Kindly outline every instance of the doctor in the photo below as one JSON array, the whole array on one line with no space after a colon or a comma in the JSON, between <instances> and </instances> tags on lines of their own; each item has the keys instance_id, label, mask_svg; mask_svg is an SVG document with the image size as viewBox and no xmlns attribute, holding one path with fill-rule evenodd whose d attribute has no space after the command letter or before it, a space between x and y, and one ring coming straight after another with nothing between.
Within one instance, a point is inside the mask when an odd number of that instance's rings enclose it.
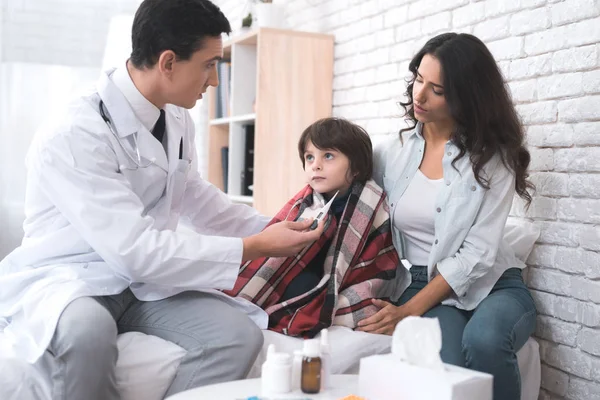
<instances>
[{"instance_id":1,"label":"doctor","mask_svg":"<svg viewBox=\"0 0 600 400\"><path fill-rule=\"evenodd\" d=\"M28 174L23 244L0 263L0 339L11 352L29 362L44 364L53 380L53 399L118 399L114 369L117 358L117 333L139 331L172 341L187 350L167 395L206 384L243 378L262 346L262 332L244 313L209 290L233 287L241 261L266 256L291 256L319 237L323 230L305 231L312 221L276 224L261 232L269 220L247 206L232 204L226 195L198 176L193 123L185 109L192 108L209 86L217 86L216 62L223 56L221 34L230 32L229 22L219 9L207 0L143 0L133 21L131 58L125 65L102 76L95 92L74 101L61 123L36 135L27 158ZM189 221L196 234L176 232L179 219Z\"/></svg>"}]
</instances>

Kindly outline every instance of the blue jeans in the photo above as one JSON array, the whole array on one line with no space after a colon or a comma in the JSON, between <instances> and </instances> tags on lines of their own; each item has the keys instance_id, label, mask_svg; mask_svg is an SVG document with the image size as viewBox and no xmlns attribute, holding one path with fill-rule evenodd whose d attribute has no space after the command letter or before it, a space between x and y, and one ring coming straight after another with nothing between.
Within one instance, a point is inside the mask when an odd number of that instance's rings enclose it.
<instances>
[{"instance_id":1,"label":"blue jeans","mask_svg":"<svg viewBox=\"0 0 600 400\"><path fill-rule=\"evenodd\" d=\"M517 268L510 268L502 275L489 294L474 310L468 311L440 304L423 315L425 317L438 317L442 333L442 344L441 357L444 362L492 374L494 378L493 388L494 400L519 400L521 395L521 384L519 368L517 362L516 353L534 332L536 321L536 309L530 293L523 281L521 270ZM410 270L412 277L412 283L397 301L398 306L404 304L414 296L428 283L426 267L412 266Z\"/></svg>"}]
</instances>

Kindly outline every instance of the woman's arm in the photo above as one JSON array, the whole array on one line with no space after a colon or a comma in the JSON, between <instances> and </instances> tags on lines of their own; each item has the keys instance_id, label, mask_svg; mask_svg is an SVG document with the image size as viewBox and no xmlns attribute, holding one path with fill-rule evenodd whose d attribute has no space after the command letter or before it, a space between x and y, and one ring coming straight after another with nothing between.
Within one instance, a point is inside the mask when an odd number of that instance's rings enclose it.
<instances>
[{"instance_id":1,"label":"woman's arm","mask_svg":"<svg viewBox=\"0 0 600 400\"><path fill-rule=\"evenodd\" d=\"M473 223L456 253L437 261L437 272L443 276L452 288L454 295L458 298L464 297L472 284L480 278L486 275L493 267L496 261L498 250L503 239L504 229L511 207L515 193L515 178L512 172L506 168L502 162L498 159L493 172L488 174L490 178L490 187L485 193L476 217Z\"/></svg>"},{"instance_id":2,"label":"woman's arm","mask_svg":"<svg viewBox=\"0 0 600 400\"><path fill-rule=\"evenodd\" d=\"M424 314L435 306L439 304L450 296L453 292L451 287L442 275L437 275L421 290L404 305L410 311L410 315L419 316Z\"/></svg>"},{"instance_id":3,"label":"woman's arm","mask_svg":"<svg viewBox=\"0 0 600 400\"><path fill-rule=\"evenodd\" d=\"M395 142L399 140L396 134L389 134L385 135L376 135L371 138L373 147L373 174L372 178L379 186L383 188L383 178L385 170L386 159L388 155L388 151Z\"/></svg>"},{"instance_id":4,"label":"woman's arm","mask_svg":"<svg viewBox=\"0 0 600 400\"><path fill-rule=\"evenodd\" d=\"M421 316L429 310L440 303L451 295L452 289L442 275L438 275L433 279L411 299L403 305L397 306L385 301L374 299L373 304L382 309L373 316L365 319L359 322L357 330L374 333L391 335L399 321L408 316Z\"/></svg>"},{"instance_id":5,"label":"woman's arm","mask_svg":"<svg viewBox=\"0 0 600 400\"><path fill-rule=\"evenodd\" d=\"M357 329L369 332L392 334L396 324L406 316L421 316L429 310L451 296L463 296L474 281L488 272L493 267L506 220L509 213L515 191L513 175L499 160L490 181L490 188L486 193L476 219L459 250L451 256L441 260L437 263L436 268L439 273L417 294L404 305L396 306L382 300L374 300L374 304L382 309L377 314L360 322Z\"/></svg>"}]
</instances>

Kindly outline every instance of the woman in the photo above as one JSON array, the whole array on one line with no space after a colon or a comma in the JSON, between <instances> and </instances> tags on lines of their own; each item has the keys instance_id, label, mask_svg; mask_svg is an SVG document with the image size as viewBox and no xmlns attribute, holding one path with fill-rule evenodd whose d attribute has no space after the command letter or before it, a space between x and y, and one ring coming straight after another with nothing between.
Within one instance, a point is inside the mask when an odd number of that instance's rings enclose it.
<instances>
[{"instance_id":1,"label":"woman","mask_svg":"<svg viewBox=\"0 0 600 400\"><path fill-rule=\"evenodd\" d=\"M437 317L441 325L443 339L441 357L445 362L489 373L494 376L494 399L520 399L520 378L516 354L534 331L536 315L534 303L521 275L522 263L503 239L503 231L515 192L527 202L531 201L527 170L531 158L524 145L523 130L498 67L486 46L473 35L446 33L429 40L408 65L412 75L407 90L408 101L402 104L412 126L375 149L375 180L382 184L389 198L395 246L401 257L413 265L407 270L402 268L404 275L399 299L393 304L378 300L373 301L381 310L375 315L360 322L358 329L369 332L391 334L397 322L409 315Z\"/></svg>"}]
</instances>

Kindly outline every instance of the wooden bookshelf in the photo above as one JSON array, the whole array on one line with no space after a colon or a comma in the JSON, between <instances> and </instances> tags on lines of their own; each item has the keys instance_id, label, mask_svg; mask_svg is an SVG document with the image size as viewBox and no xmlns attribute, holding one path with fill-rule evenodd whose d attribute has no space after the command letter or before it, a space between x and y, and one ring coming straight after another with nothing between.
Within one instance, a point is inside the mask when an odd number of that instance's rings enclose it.
<instances>
[{"instance_id":1,"label":"wooden bookshelf","mask_svg":"<svg viewBox=\"0 0 600 400\"><path fill-rule=\"evenodd\" d=\"M260 29L232 39L224 44L225 59L231 63L227 113L217 116L217 88L211 88L207 93L209 105L208 140L209 144L208 167L208 180L229 194L233 201L251 204L263 214L272 216L296 193L306 184L297 151L297 141L303 130L315 120L331 115L332 104L333 56L334 39L331 35L267 28ZM241 177L245 167L245 125L254 125L253 191L250 196L244 194ZM221 149L224 145L229 147L228 172L228 187L224 188Z\"/></svg>"}]
</instances>

